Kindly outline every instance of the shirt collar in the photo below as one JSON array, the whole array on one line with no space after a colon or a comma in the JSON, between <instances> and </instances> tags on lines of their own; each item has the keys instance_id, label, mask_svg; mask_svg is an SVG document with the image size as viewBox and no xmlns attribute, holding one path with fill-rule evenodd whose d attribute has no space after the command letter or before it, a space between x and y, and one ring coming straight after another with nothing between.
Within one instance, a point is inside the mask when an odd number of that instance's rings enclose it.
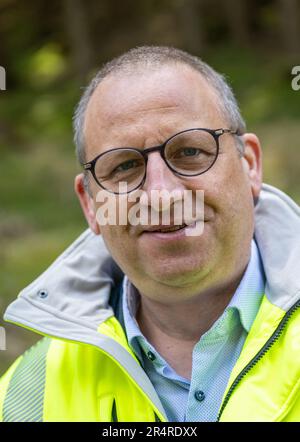
<instances>
[{"instance_id":1,"label":"shirt collar","mask_svg":"<svg viewBox=\"0 0 300 442\"><path fill-rule=\"evenodd\" d=\"M259 309L265 289L265 276L261 258L255 241L253 238L251 245L251 257L245 272L231 300L226 309L233 308L237 309L239 313L240 319L244 329L249 332Z\"/></svg>"},{"instance_id":2,"label":"shirt collar","mask_svg":"<svg viewBox=\"0 0 300 442\"><path fill-rule=\"evenodd\" d=\"M138 337L145 339L142 333L136 320L136 315L140 300L140 295L135 287L129 280L125 274L123 281L121 297L122 295L122 301L123 317L125 329L127 335L128 343L131 348L138 358L143 365L143 358L141 348L138 342Z\"/></svg>"}]
</instances>

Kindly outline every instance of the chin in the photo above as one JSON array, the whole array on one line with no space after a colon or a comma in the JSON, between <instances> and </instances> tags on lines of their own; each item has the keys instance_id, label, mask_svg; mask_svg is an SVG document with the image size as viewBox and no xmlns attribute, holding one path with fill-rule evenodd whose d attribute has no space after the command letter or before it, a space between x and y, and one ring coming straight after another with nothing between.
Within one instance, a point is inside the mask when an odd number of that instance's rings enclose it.
<instances>
[{"instance_id":1,"label":"chin","mask_svg":"<svg viewBox=\"0 0 300 442\"><path fill-rule=\"evenodd\" d=\"M206 269L209 267L203 263L197 262L185 259L186 260L178 260L178 262L166 262L164 263L158 262L154 265L149 266L148 271L145 271L151 279L157 281L158 283L175 287L186 287L192 284L197 280L202 279L208 272Z\"/></svg>"}]
</instances>

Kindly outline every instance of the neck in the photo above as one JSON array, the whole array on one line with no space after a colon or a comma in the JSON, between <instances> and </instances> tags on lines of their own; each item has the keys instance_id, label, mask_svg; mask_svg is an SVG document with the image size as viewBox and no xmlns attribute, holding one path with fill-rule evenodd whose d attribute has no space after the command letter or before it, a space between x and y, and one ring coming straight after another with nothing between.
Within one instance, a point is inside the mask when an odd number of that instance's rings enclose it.
<instances>
[{"instance_id":1,"label":"neck","mask_svg":"<svg viewBox=\"0 0 300 442\"><path fill-rule=\"evenodd\" d=\"M208 331L214 323L221 315L230 301L237 288L246 268L235 278L225 285L219 286L201 293L192 299L184 302L173 304L165 304L153 300L141 295L141 301L136 318L143 334L153 346L176 371L179 374L190 379L192 366L192 353L195 345L204 333Z\"/></svg>"},{"instance_id":2,"label":"neck","mask_svg":"<svg viewBox=\"0 0 300 442\"><path fill-rule=\"evenodd\" d=\"M161 333L171 338L186 341L198 341L205 332L210 329L213 324L221 315L230 301L243 275L242 273L238 278L230 282L226 287L222 286L216 287L198 295L189 300L172 304L165 304L145 297L141 294L141 301L137 315L137 320L142 330L151 336Z\"/></svg>"}]
</instances>

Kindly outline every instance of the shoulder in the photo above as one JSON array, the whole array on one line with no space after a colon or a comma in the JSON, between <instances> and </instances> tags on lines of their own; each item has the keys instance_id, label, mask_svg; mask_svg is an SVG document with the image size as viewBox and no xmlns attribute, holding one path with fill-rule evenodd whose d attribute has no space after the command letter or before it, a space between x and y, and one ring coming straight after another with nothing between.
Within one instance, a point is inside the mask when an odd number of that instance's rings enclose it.
<instances>
[{"instance_id":1,"label":"shoulder","mask_svg":"<svg viewBox=\"0 0 300 442\"><path fill-rule=\"evenodd\" d=\"M106 352L99 352L98 348L78 342L68 341L53 337L44 337L17 359L0 379L0 422L28 422L32 421L37 422L44 420L45 404L49 405L61 401L68 403L70 390L74 389L84 392L92 397L97 390L99 379L103 377L102 374L107 372L107 364L111 364L111 359L107 357Z\"/></svg>"},{"instance_id":2,"label":"shoulder","mask_svg":"<svg viewBox=\"0 0 300 442\"><path fill-rule=\"evenodd\" d=\"M44 337L31 347L22 355L17 359L0 379L0 421L7 421L28 420L28 416L32 416L33 420L37 421L41 415L42 411L42 402L36 399L42 398L44 389L47 353L51 342L51 338Z\"/></svg>"}]
</instances>

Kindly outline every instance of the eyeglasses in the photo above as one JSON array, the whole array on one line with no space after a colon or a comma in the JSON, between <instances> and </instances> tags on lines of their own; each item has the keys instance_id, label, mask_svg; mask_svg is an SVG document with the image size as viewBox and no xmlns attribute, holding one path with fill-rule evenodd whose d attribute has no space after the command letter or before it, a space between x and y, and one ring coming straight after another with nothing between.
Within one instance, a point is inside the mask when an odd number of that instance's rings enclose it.
<instances>
[{"instance_id":1,"label":"eyeglasses","mask_svg":"<svg viewBox=\"0 0 300 442\"><path fill-rule=\"evenodd\" d=\"M89 162L83 164L84 169L90 171L98 185L102 188L114 194L127 193L131 192L142 186L145 183L148 157L149 153L158 151L169 169L178 176L191 177L197 176L206 172L213 166L217 159L219 152L219 137L226 133L236 135L240 135L238 131L220 128L215 130L203 128L186 129L168 138L163 144L142 150L129 147L114 148L99 155ZM126 183L127 192L119 192L119 183Z\"/></svg>"}]
</instances>

